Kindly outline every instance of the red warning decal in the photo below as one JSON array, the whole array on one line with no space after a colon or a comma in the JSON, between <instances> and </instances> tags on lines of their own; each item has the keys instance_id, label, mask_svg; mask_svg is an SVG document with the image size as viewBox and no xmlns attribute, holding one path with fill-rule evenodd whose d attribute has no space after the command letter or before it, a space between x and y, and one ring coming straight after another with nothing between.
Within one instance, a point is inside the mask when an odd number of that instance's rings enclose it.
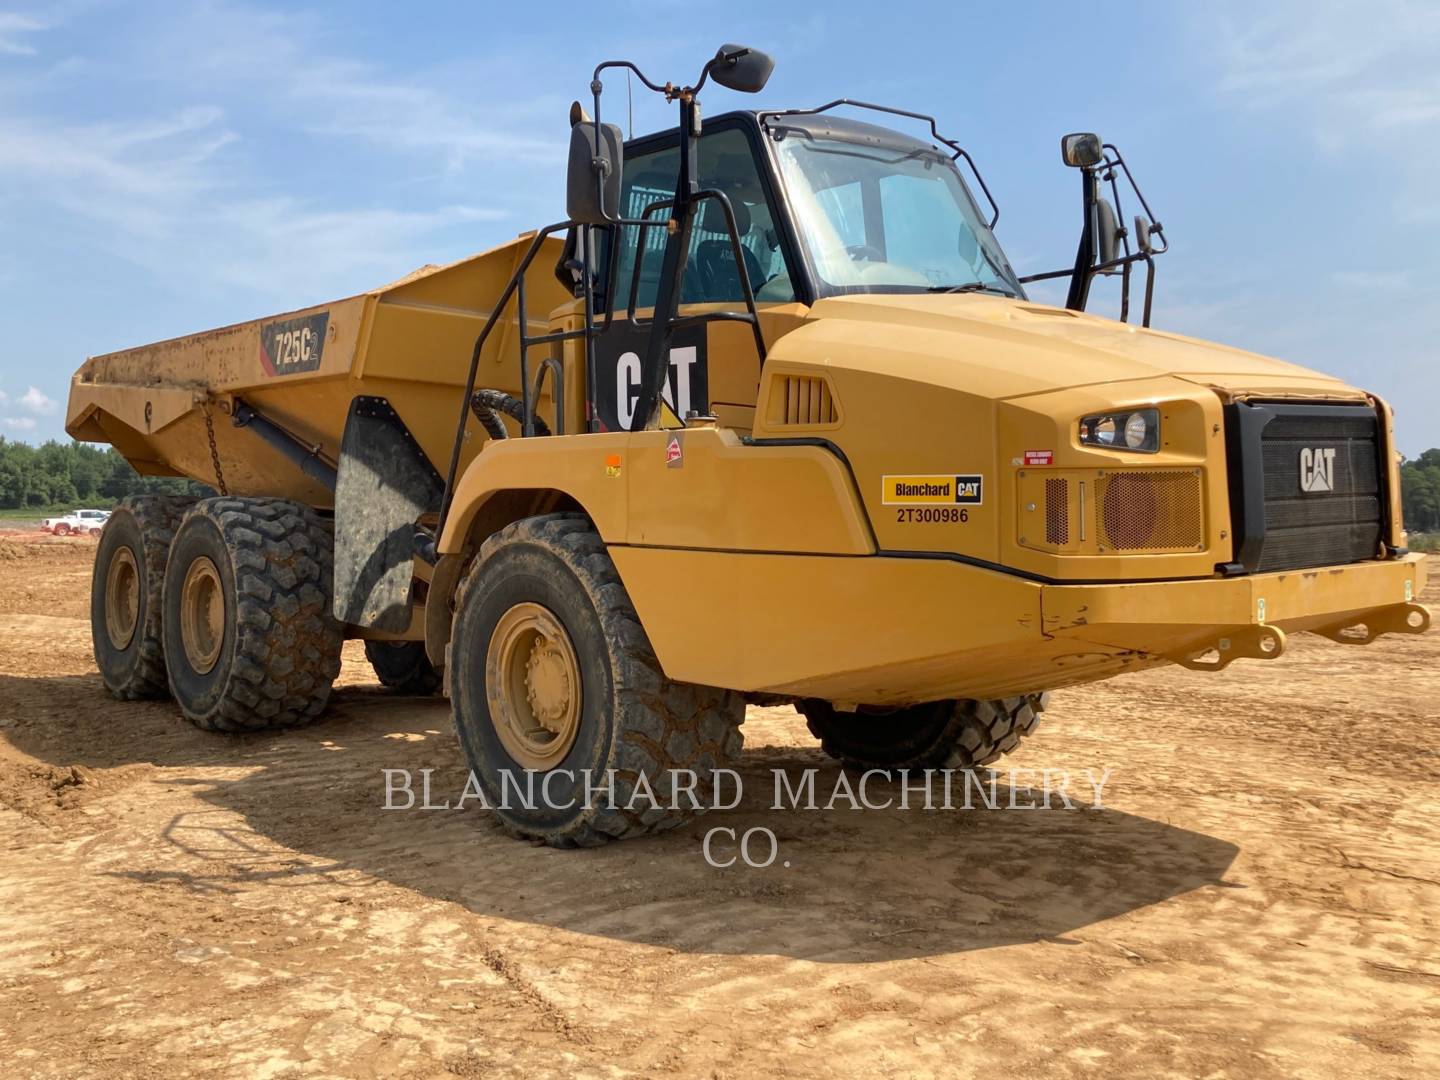
<instances>
[{"instance_id":1,"label":"red warning decal","mask_svg":"<svg viewBox=\"0 0 1440 1080\"><path fill-rule=\"evenodd\" d=\"M1024 452L1024 465L1029 466L1051 465L1053 461L1053 451L1047 450L1028 450Z\"/></svg>"}]
</instances>

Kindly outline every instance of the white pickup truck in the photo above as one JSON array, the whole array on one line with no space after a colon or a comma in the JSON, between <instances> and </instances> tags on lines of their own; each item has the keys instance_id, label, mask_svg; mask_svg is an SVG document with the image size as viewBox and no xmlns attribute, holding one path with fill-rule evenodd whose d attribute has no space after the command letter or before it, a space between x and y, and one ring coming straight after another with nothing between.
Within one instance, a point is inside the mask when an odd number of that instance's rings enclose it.
<instances>
[{"instance_id":1,"label":"white pickup truck","mask_svg":"<svg viewBox=\"0 0 1440 1080\"><path fill-rule=\"evenodd\" d=\"M84 535L94 532L98 533L110 516L110 511L91 509L79 509L62 516L43 519L40 525L41 530L60 536L73 534Z\"/></svg>"}]
</instances>

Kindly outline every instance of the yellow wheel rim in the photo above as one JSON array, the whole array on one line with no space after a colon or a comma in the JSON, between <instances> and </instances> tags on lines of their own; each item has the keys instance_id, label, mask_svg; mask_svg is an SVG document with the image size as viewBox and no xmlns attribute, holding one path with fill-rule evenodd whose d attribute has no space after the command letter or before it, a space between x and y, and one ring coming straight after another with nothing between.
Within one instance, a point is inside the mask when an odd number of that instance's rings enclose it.
<instances>
[{"instance_id":1,"label":"yellow wheel rim","mask_svg":"<svg viewBox=\"0 0 1440 1080\"><path fill-rule=\"evenodd\" d=\"M568 633L553 612L538 604L526 602L513 606L500 618L492 634L486 658L486 692L490 715L500 741L512 758L527 769L546 770L556 766L570 750L578 734L582 694L578 661Z\"/></svg>"},{"instance_id":2,"label":"yellow wheel rim","mask_svg":"<svg viewBox=\"0 0 1440 1080\"><path fill-rule=\"evenodd\" d=\"M138 624L141 592L141 583L136 559L132 548L121 546L113 554L106 574L104 611L106 635L116 650L125 650L133 639Z\"/></svg>"},{"instance_id":3,"label":"yellow wheel rim","mask_svg":"<svg viewBox=\"0 0 1440 1080\"><path fill-rule=\"evenodd\" d=\"M187 570L181 593L181 635L187 659L195 673L203 675L209 673L218 661L224 640L225 610L222 581L215 563L208 557L202 556L195 559Z\"/></svg>"}]
</instances>

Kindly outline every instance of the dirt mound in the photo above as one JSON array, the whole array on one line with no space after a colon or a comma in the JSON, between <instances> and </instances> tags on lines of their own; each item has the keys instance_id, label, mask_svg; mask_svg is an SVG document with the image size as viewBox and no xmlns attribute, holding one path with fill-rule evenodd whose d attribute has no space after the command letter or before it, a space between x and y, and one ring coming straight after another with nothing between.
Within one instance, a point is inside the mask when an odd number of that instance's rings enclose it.
<instances>
[{"instance_id":1,"label":"dirt mound","mask_svg":"<svg viewBox=\"0 0 1440 1080\"><path fill-rule=\"evenodd\" d=\"M43 764L0 761L0 804L32 817L43 817L53 810L67 810L76 808L81 803L86 783L94 783L90 772L77 766L61 767Z\"/></svg>"},{"instance_id":2,"label":"dirt mound","mask_svg":"<svg viewBox=\"0 0 1440 1080\"><path fill-rule=\"evenodd\" d=\"M114 769L93 769L75 765L56 765L0 759L0 805L49 825L59 824L63 817L95 800L132 784L151 771L148 765L135 765Z\"/></svg>"},{"instance_id":3,"label":"dirt mound","mask_svg":"<svg viewBox=\"0 0 1440 1080\"><path fill-rule=\"evenodd\" d=\"M26 546L8 540L0 539L0 561L9 561L16 560L26 557L29 553Z\"/></svg>"}]
</instances>

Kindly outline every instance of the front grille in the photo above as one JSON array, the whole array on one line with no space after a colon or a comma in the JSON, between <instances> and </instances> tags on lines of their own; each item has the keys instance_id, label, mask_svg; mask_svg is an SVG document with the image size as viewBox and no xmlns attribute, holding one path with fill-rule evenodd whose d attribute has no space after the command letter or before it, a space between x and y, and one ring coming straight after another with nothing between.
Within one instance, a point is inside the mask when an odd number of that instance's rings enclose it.
<instances>
[{"instance_id":1,"label":"front grille","mask_svg":"<svg viewBox=\"0 0 1440 1080\"><path fill-rule=\"evenodd\" d=\"M1046 515L1046 543L1052 546L1066 546L1070 539L1069 514L1069 485L1067 480L1059 478L1047 478L1044 483Z\"/></svg>"},{"instance_id":2,"label":"front grille","mask_svg":"<svg viewBox=\"0 0 1440 1080\"><path fill-rule=\"evenodd\" d=\"M1117 551L1158 551L1200 547L1203 543L1201 480L1198 470L1151 470L1107 473L1096 482L1101 541L1105 548Z\"/></svg>"},{"instance_id":3,"label":"front grille","mask_svg":"<svg viewBox=\"0 0 1440 1080\"><path fill-rule=\"evenodd\" d=\"M1231 456L1231 492L1237 559L1248 570L1262 572L1351 563L1376 557L1380 548L1385 504L1378 419L1370 406L1239 404L1229 407L1227 441Z\"/></svg>"}]
</instances>

